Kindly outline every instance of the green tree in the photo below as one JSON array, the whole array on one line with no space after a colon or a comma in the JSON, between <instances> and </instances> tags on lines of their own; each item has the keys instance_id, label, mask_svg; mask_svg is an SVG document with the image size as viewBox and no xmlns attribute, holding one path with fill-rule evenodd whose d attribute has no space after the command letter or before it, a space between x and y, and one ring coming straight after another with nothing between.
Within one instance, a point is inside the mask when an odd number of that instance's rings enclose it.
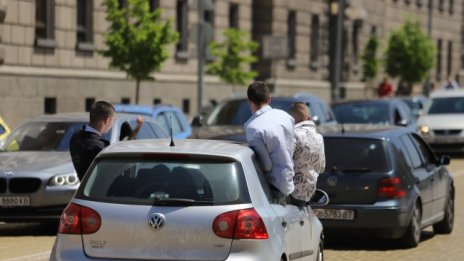
<instances>
[{"instance_id":1,"label":"green tree","mask_svg":"<svg viewBox=\"0 0 464 261\"><path fill-rule=\"evenodd\" d=\"M422 81L427 75L434 63L435 53L435 49L431 39L421 30L419 23L408 19L400 28L391 33L388 41L388 45L385 54L385 69L388 74L393 77L398 77L407 84L404 94L411 94L412 84Z\"/></svg>"},{"instance_id":2,"label":"green tree","mask_svg":"<svg viewBox=\"0 0 464 261\"><path fill-rule=\"evenodd\" d=\"M251 54L259 47L258 43L249 40L249 33L233 28L229 28L224 31L225 40L221 43L213 42L209 45L212 53L216 60L207 66L206 72L210 74L217 75L225 82L233 86L243 86L248 84L248 82L258 75L256 71L249 70L250 64L256 61L257 57Z\"/></svg>"},{"instance_id":3,"label":"green tree","mask_svg":"<svg viewBox=\"0 0 464 261\"><path fill-rule=\"evenodd\" d=\"M162 64L168 57L167 45L176 42L178 38L178 34L172 28L170 21L161 21L161 8L153 12L149 11L149 1L145 0L127 0L127 7L120 7L117 0L104 0L103 4L106 8L107 12L106 20L110 23L110 29L104 34L104 39L107 49L100 52L102 55L111 59L110 66L126 72L128 77L136 80L136 87L135 102L139 103L140 82L144 80L155 79L151 74L155 71L159 71Z\"/></svg>"},{"instance_id":4,"label":"green tree","mask_svg":"<svg viewBox=\"0 0 464 261\"><path fill-rule=\"evenodd\" d=\"M361 58L362 62L363 72L363 76L362 80L365 81L369 81L374 79L377 75L379 66L379 62L377 58L376 57L377 50L379 45L379 41L377 36L376 35L372 35L369 39L364 48L364 50Z\"/></svg>"}]
</instances>

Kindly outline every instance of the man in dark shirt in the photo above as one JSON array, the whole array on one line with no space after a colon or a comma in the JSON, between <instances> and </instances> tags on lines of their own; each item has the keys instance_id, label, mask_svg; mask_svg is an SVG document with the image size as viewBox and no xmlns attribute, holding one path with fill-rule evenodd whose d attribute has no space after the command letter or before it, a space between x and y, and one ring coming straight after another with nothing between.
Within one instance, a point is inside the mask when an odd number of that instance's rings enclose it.
<instances>
[{"instance_id":1,"label":"man in dark shirt","mask_svg":"<svg viewBox=\"0 0 464 261\"><path fill-rule=\"evenodd\" d=\"M71 138L70 145L70 152L75 169L80 180L83 178L87 170L94 159L100 151L109 145L109 141L102 139L102 135L108 132L112 128L115 112L114 108L110 103L103 101L96 101L90 109L90 119L89 124L84 125L83 128L76 131Z\"/></svg>"}]
</instances>

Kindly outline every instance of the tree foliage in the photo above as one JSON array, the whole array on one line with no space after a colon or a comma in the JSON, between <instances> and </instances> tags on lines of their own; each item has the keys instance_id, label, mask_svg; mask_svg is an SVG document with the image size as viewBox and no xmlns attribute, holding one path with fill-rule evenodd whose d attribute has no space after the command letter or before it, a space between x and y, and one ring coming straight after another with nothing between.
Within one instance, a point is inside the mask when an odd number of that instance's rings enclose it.
<instances>
[{"instance_id":1,"label":"tree foliage","mask_svg":"<svg viewBox=\"0 0 464 261\"><path fill-rule=\"evenodd\" d=\"M379 62L377 58L376 57L377 50L379 45L379 41L377 36L376 35L372 35L369 39L364 48L364 50L361 59L362 59L363 75L363 81L368 81L374 79L377 75L379 66Z\"/></svg>"},{"instance_id":2,"label":"tree foliage","mask_svg":"<svg viewBox=\"0 0 464 261\"><path fill-rule=\"evenodd\" d=\"M223 81L234 86L239 85L243 86L248 84L250 80L257 76L257 72L249 69L251 63L255 62L258 58L250 53L254 52L259 46L258 43L249 40L249 33L233 28L229 28L224 31L225 40L221 43L214 42L210 44L211 53L217 58L214 62L208 65L206 72L210 74L218 75Z\"/></svg>"},{"instance_id":3,"label":"tree foliage","mask_svg":"<svg viewBox=\"0 0 464 261\"><path fill-rule=\"evenodd\" d=\"M431 39L421 30L418 22L414 22L408 19L400 28L390 34L388 45L385 54L385 70L390 76L397 77L406 82L410 85L419 82L425 78L432 67L434 63L435 53L435 49Z\"/></svg>"},{"instance_id":4,"label":"tree foliage","mask_svg":"<svg viewBox=\"0 0 464 261\"><path fill-rule=\"evenodd\" d=\"M168 57L167 45L176 42L178 38L177 32L173 30L170 21L161 21L161 8L153 12L149 10L149 1L145 0L127 0L127 7L119 7L118 0L104 0L102 5L106 7L107 13L106 19L110 25L109 30L105 33L104 38L107 49L101 52L102 55L111 59L110 66L126 72L129 78L137 80L136 99L136 103L138 103L139 84L141 80L155 79L150 75L155 71L159 71L162 64Z\"/></svg>"}]
</instances>

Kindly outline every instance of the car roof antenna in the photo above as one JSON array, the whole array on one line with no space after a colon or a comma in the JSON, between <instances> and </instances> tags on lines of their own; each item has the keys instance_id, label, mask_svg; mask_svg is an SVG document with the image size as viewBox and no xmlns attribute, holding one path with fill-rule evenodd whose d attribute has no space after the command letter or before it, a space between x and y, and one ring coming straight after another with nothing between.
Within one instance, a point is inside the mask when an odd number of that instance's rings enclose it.
<instances>
[{"instance_id":1,"label":"car roof antenna","mask_svg":"<svg viewBox=\"0 0 464 261\"><path fill-rule=\"evenodd\" d=\"M173 139L172 124L172 116L169 117L169 122L170 136L171 140L170 143L170 147L176 146L175 145Z\"/></svg>"}]
</instances>

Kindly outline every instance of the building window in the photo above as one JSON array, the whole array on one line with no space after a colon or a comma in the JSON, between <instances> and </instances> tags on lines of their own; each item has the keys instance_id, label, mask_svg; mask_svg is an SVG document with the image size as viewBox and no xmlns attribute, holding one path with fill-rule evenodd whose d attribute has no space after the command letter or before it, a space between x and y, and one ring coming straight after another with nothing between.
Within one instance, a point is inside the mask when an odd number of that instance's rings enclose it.
<instances>
[{"instance_id":1,"label":"building window","mask_svg":"<svg viewBox=\"0 0 464 261\"><path fill-rule=\"evenodd\" d=\"M296 47L296 11L291 10L288 14L287 25L288 48L288 57L287 66L291 68L295 67Z\"/></svg>"},{"instance_id":2,"label":"building window","mask_svg":"<svg viewBox=\"0 0 464 261\"><path fill-rule=\"evenodd\" d=\"M353 21L352 30L352 42L353 60L354 64L358 64L359 59L359 35L361 30L362 24L361 20L355 20Z\"/></svg>"},{"instance_id":3,"label":"building window","mask_svg":"<svg viewBox=\"0 0 464 261\"><path fill-rule=\"evenodd\" d=\"M93 38L93 0L77 0L77 46L77 50L82 51L94 51Z\"/></svg>"},{"instance_id":4,"label":"building window","mask_svg":"<svg viewBox=\"0 0 464 261\"><path fill-rule=\"evenodd\" d=\"M127 0L118 0L118 6L120 9L129 7L128 6L128 4Z\"/></svg>"},{"instance_id":5,"label":"building window","mask_svg":"<svg viewBox=\"0 0 464 261\"><path fill-rule=\"evenodd\" d=\"M188 4L187 0L177 0L176 12L176 25L177 31L179 34L179 41L176 46L176 57L185 59L188 58L188 52L187 54L188 48Z\"/></svg>"},{"instance_id":6,"label":"building window","mask_svg":"<svg viewBox=\"0 0 464 261\"><path fill-rule=\"evenodd\" d=\"M91 97L89 97L85 99L85 110L86 112L90 111L91 106L95 103L95 98Z\"/></svg>"},{"instance_id":7,"label":"building window","mask_svg":"<svg viewBox=\"0 0 464 261\"><path fill-rule=\"evenodd\" d=\"M238 29L239 27L239 5L237 4L233 4L233 3L229 5L229 27Z\"/></svg>"},{"instance_id":8,"label":"building window","mask_svg":"<svg viewBox=\"0 0 464 261\"><path fill-rule=\"evenodd\" d=\"M183 99L182 106L183 112L187 114L191 113L190 112L190 99Z\"/></svg>"},{"instance_id":9,"label":"building window","mask_svg":"<svg viewBox=\"0 0 464 261\"><path fill-rule=\"evenodd\" d=\"M453 11L454 5L454 0L449 0L449 10L448 10L450 15L452 15L454 10Z\"/></svg>"},{"instance_id":10,"label":"building window","mask_svg":"<svg viewBox=\"0 0 464 261\"><path fill-rule=\"evenodd\" d=\"M372 35L373 36L377 34L377 27L374 25L371 26L370 35Z\"/></svg>"},{"instance_id":11,"label":"building window","mask_svg":"<svg viewBox=\"0 0 464 261\"><path fill-rule=\"evenodd\" d=\"M55 114L56 112L56 98L54 97L45 97L44 104L44 113L47 114Z\"/></svg>"},{"instance_id":12,"label":"building window","mask_svg":"<svg viewBox=\"0 0 464 261\"><path fill-rule=\"evenodd\" d=\"M156 99L153 99L153 103L154 105L161 104L162 100L158 98L154 98Z\"/></svg>"},{"instance_id":13,"label":"building window","mask_svg":"<svg viewBox=\"0 0 464 261\"><path fill-rule=\"evenodd\" d=\"M318 48L319 36L319 25L320 27L319 20L319 16L317 15L312 15L311 22L310 43L310 68L315 69L317 69L318 63L317 65L318 59L318 52L319 46Z\"/></svg>"},{"instance_id":14,"label":"building window","mask_svg":"<svg viewBox=\"0 0 464 261\"><path fill-rule=\"evenodd\" d=\"M447 75L450 76L452 71L452 60L453 56L452 54L453 50L453 45L452 41L448 41L448 45L447 65Z\"/></svg>"},{"instance_id":15,"label":"building window","mask_svg":"<svg viewBox=\"0 0 464 261\"><path fill-rule=\"evenodd\" d=\"M436 79L437 81L441 80L441 59L442 45L442 41L443 40L439 39L437 41L437 53L436 60L437 58L436 69Z\"/></svg>"},{"instance_id":16,"label":"building window","mask_svg":"<svg viewBox=\"0 0 464 261\"><path fill-rule=\"evenodd\" d=\"M121 99L121 103L124 104L130 104L130 98L124 97L122 98Z\"/></svg>"},{"instance_id":17,"label":"building window","mask_svg":"<svg viewBox=\"0 0 464 261\"><path fill-rule=\"evenodd\" d=\"M54 0L37 0L36 3L36 11L35 9L36 14L35 33L35 45L39 47L54 48L56 45L54 39L55 35L54 34L54 29L55 25L54 23L55 19L54 4Z\"/></svg>"},{"instance_id":18,"label":"building window","mask_svg":"<svg viewBox=\"0 0 464 261\"><path fill-rule=\"evenodd\" d=\"M422 7L423 3L423 0L416 0L416 4L418 7Z\"/></svg>"},{"instance_id":19,"label":"building window","mask_svg":"<svg viewBox=\"0 0 464 261\"><path fill-rule=\"evenodd\" d=\"M438 8L440 12L443 12L445 9L445 1L443 0L439 0Z\"/></svg>"},{"instance_id":20,"label":"building window","mask_svg":"<svg viewBox=\"0 0 464 261\"><path fill-rule=\"evenodd\" d=\"M409 0L405 0L405 3L409 5L411 1Z\"/></svg>"},{"instance_id":21,"label":"building window","mask_svg":"<svg viewBox=\"0 0 464 261\"><path fill-rule=\"evenodd\" d=\"M149 10L152 12L156 10L160 7L160 1L158 0L149 0Z\"/></svg>"}]
</instances>

